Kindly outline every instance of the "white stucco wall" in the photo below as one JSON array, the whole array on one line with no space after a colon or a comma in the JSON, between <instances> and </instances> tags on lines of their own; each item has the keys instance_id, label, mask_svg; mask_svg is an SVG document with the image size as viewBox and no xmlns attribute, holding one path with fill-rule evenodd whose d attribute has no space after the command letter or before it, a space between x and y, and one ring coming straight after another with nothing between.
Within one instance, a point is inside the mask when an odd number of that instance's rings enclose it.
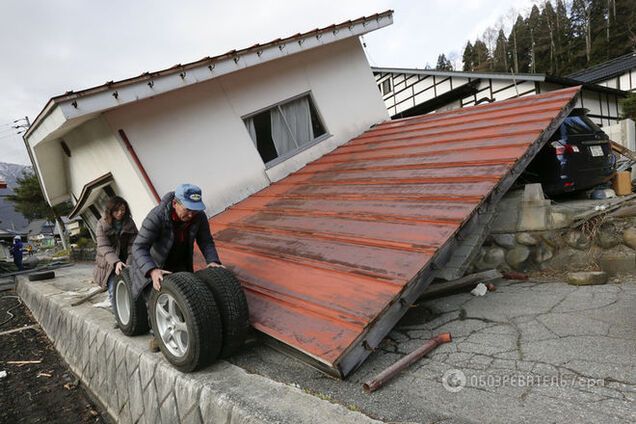
<instances>
[{"instance_id":1,"label":"white stucco wall","mask_svg":"<svg viewBox=\"0 0 636 424\"><path fill-rule=\"evenodd\" d=\"M66 170L68 189L78 199L85 184L109 172L113 175L114 181L112 185L114 191L119 195L125 198L129 204L134 221L140 225L145 215L154 205L153 197L144 182L136 167L122 143L112 132L110 128L102 118L95 118L65 135L64 139L71 152L71 157L63 156ZM57 148L61 151L58 142L54 142Z\"/></svg>"},{"instance_id":2,"label":"white stucco wall","mask_svg":"<svg viewBox=\"0 0 636 424\"><path fill-rule=\"evenodd\" d=\"M111 111L104 115L114 134L120 129L124 130L158 192L162 194L173 189L179 182L191 182L201 186L209 215L217 213L292 172L369 128L373 124L388 119L388 114L384 106L359 40L353 38L250 68L206 82ZM243 116L305 92L311 92L326 129L332 137L267 170L260 157L243 123Z\"/></svg>"}]
</instances>

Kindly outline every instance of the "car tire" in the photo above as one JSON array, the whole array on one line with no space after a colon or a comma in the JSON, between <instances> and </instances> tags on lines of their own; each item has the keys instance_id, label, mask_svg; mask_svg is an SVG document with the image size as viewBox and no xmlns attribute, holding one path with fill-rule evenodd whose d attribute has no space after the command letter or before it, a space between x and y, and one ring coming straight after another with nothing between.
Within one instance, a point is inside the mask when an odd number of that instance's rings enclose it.
<instances>
[{"instance_id":1,"label":"car tire","mask_svg":"<svg viewBox=\"0 0 636 424\"><path fill-rule=\"evenodd\" d=\"M32 273L28 275L28 280L31 281L38 281L51 279L55 278L55 274L54 271L44 271L42 272L38 272Z\"/></svg>"},{"instance_id":2,"label":"car tire","mask_svg":"<svg viewBox=\"0 0 636 424\"><path fill-rule=\"evenodd\" d=\"M193 273L179 272L164 276L160 291L153 290L149 303L149 310L153 331L160 349L166 358L174 367L183 372L190 372L198 369L217 359L221 351L222 345L222 325L218 309L213 296L209 289Z\"/></svg>"},{"instance_id":3,"label":"car tire","mask_svg":"<svg viewBox=\"0 0 636 424\"><path fill-rule=\"evenodd\" d=\"M239 282L230 270L220 267L206 268L196 272L196 276L203 281L212 293L218 306L223 327L223 346L221 352L221 358L227 358L236 352L244 343L250 328L248 305L244 292Z\"/></svg>"},{"instance_id":4,"label":"car tire","mask_svg":"<svg viewBox=\"0 0 636 424\"><path fill-rule=\"evenodd\" d=\"M143 298L141 295L135 300L132 296L132 282L128 269L123 269L118 277L117 275L114 283L112 304L113 310L117 324L122 333L128 336L135 336L147 333L149 329L148 316L147 309Z\"/></svg>"}]
</instances>

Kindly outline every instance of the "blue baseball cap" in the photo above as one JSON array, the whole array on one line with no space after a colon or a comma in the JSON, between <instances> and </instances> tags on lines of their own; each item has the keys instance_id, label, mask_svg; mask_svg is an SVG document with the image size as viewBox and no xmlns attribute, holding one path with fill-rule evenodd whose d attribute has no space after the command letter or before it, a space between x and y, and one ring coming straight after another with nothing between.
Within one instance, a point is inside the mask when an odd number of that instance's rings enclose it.
<instances>
[{"instance_id":1,"label":"blue baseball cap","mask_svg":"<svg viewBox=\"0 0 636 424\"><path fill-rule=\"evenodd\" d=\"M202 200L202 193L201 189L197 186L192 184L185 183L177 186L175 190L175 198L185 207L190 210L197 211L202 211L206 209L206 208Z\"/></svg>"}]
</instances>

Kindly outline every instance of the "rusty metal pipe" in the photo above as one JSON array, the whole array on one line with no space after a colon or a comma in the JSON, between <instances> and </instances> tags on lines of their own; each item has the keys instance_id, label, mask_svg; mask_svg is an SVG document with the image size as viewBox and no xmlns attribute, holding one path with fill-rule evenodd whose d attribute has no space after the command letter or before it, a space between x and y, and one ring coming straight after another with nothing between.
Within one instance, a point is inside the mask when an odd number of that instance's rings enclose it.
<instances>
[{"instance_id":1,"label":"rusty metal pipe","mask_svg":"<svg viewBox=\"0 0 636 424\"><path fill-rule=\"evenodd\" d=\"M417 349L404 357L383 371L375 377L363 384L363 388L366 392L370 393L378 389L400 372L418 360L441 344L451 342L452 338L450 333L446 332L438 335L430 339Z\"/></svg>"}]
</instances>

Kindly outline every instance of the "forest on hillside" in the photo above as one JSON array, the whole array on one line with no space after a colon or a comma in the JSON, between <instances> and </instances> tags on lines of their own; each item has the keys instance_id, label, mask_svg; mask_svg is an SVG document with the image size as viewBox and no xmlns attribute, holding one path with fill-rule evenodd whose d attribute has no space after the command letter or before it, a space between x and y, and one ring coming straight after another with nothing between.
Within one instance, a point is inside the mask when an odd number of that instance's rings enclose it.
<instances>
[{"instance_id":1,"label":"forest on hillside","mask_svg":"<svg viewBox=\"0 0 636 424\"><path fill-rule=\"evenodd\" d=\"M535 4L526 16L517 13L516 19L505 25L502 18L498 25L487 28L481 37L466 44L462 55L463 71L531 73L543 73L559 76L564 76L636 50L636 0L556 0ZM442 53L438 58L436 70L453 70L453 63ZM507 32L505 26L510 28Z\"/></svg>"}]
</instances>

